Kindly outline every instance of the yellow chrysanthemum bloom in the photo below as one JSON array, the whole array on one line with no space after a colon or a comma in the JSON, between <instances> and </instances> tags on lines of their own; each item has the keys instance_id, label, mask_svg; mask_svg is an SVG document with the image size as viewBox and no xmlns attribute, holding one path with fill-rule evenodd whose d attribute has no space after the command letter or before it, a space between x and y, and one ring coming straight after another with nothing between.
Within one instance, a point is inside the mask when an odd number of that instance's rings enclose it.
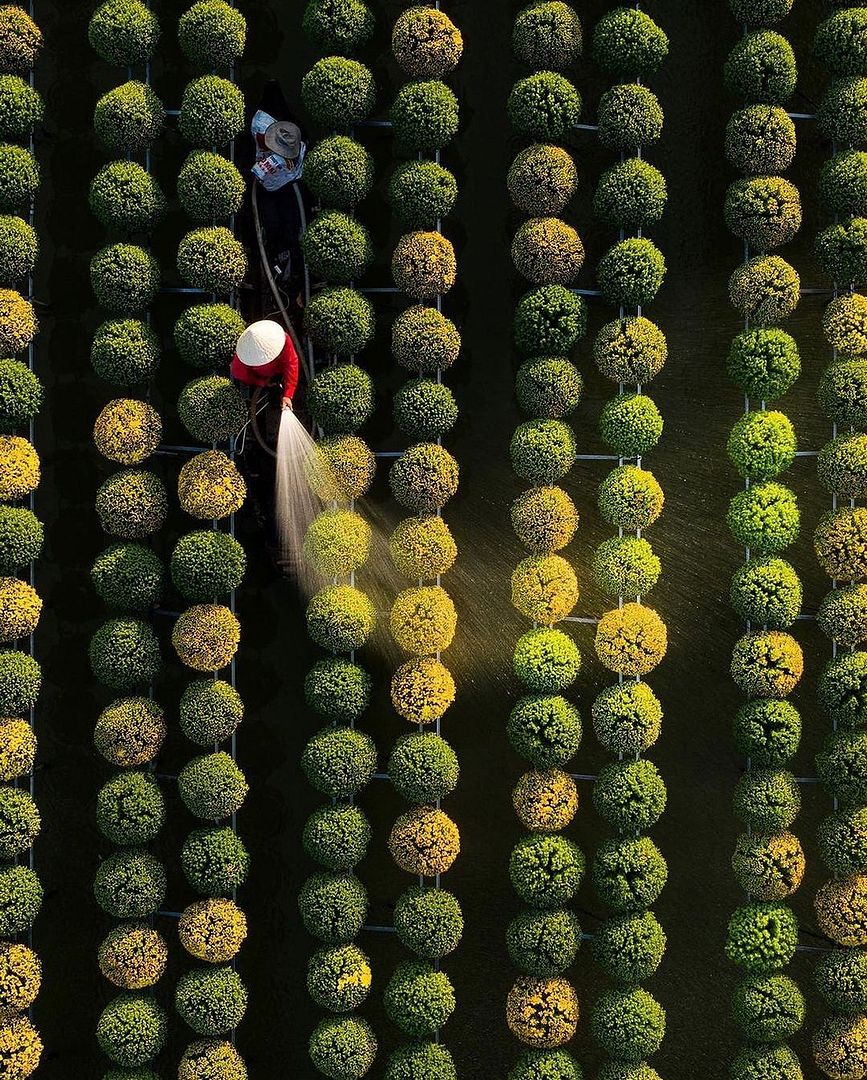
<instances>
[{"instance_id":1,"label":"yellow chrysanthemum bloom","mask_svg":"<svg viewBox=\"0 0 867 1080\"><path fill-rule=\"evenodd\" d=\"M867 875L856 874L843 878L830 880L821 886L816 895L814 903L819 929L829 938L841 946L858 947L867 946Z\"/></svg>"},{"instance_id":2,"label":"yellow chrysanthemum bloom","mask_svg":"<svg viewBox=\"0 0 867 1080\"><path fill-rule=\"evenodd\" d=\"M572 776L559 769L536 770L525 773L518 782L513 792L513 805L524 827L531 831L560 831L569 825L577 812L579 803L577 788Z\"/></svg>"},{"instance_id":3,"label":"yellow chrysanthemum bloom","mask_svg":"<svg viewBox=\"0 0 867 1080\"><path fill-rule=\"evenodd\" d=\"M41 476L40 460L35 449L29 441L19 436L0 435L0 501L13 501L22 499L38 486Z\"/></svg>"},{"instance_id":4,"label":"yellow chrysanthemum bloom","mask_svg":"<svg viewBox=\"0 0 867 1080\"><path fill-rule=\"evenodd\" d=\"M7 1018L12 1014L25 1011L32 1005L38 994L41 984L42 970L40 960L34 951L23 944L4 942L0 944L0 1017Z\"/></svg>"},{"instance_id":5,"label":"yellow chrysanthemum bloom","mask_svg":"<svg viewBox=\"0 0 867 1080\"><path fill-rule=\"evenodd\" d=\"M145 923L134 923L120 926L111 931L101 944L98 956L99 967L104 977L116 986L126 990L141 990L155 985L164 973L168 956L166 943L160 934Z\"/></svg>"},{"instance_id":6,"label":"yellow chrysanthemum bloom","mask_svg":"<svg viewBox=\"0 0 867 1080\"><path fill-rule=\"evenodd\" d=\"M577 995L571 983L562 978L518 978L507 997L506 1014L507 1024L514 1035L522 1042L530 1046L542 1048L552 1048L564 1045L570 1041L576 1032L579 1014Z\"/></svg>"},{"instance_id":7,"label":"yellow chrysanthemum bloom","mask_svg":"<svg viewBox=\"0 0 867 1080\"><path fill-rule=\"evenodd\" d=\"M247 922L245 914L231 899L211 898L191 904L182 914L179 923L179 936L182 945L193 957L211 963L224 963L230 960L237 954L247 935Z\"/></svg>"},{"instance_id":8,"label":"yellow chrysanthemum bloom","mask_svg":"<svg viewBox=\"0 0 867 1080\"><path fill-rule=\"evenodd\" d=\"M3 576L0 580L0 641L6 643L26 637L34 631L38 623L42 608L42 601L34 589L26 582L18 578Z\"/></svg>"},{"instance_id":9,"label":"yellow chrysanthemum bloom","mask_svg":"<svg viewBox=\"0 0 867 1080\"><path fill-rule=\"evenodd\" d=\"M422 724L432 723L443 716L455 699L456 689L454 680L448 669L440 662L431 657L424 657L406 662L395 671L391 684L391 700L396 712L411 723Z\"/></svg>"},{"instance_id":10,"label":"yellow chrysanthemum bloom","mask_svg":"<svg viewBox=\"0 0 867 1080\"><path fill-rule=\"evenodd\" d=\"M417 807L400 816L394 824L389 840L389 849L397 865L408 874L432 878L447 871L460 853L460 835L456 825L445 813L433 807Z\"/></svg>"},{"instance_id":11,"label":"yellow chrysanthemum bloom","mask_svg":"<svg viewBox=\"0 0 867 1080\"><path fill-rule=\"evenodd\" d=\"M235 655L240 641L240 625L236 617L227 606L213 604L199 604L190 608L177 619L172 636L172 643L181 661L196 671L213 673L227 666Z\"/></svg>"},{"instance_id":12,"label":"yellow chrysanthemum bloom","mask_svg":"<svg viewBox=\"0 0 867 1080\"><path fill-rule=\"evenodd\" d=\"M162 438L162 423L159 413L148 403L140 400L119 398L111 401L100 412L95 422L93 431L95 444L100 453L109 460L128 466L140 464L155 452Z\"/></svg>"},{"instance_id":13,"label":"yellow chrysanthemum bloom","mask_svg":"<svg viewBox=\"0 0 867 1080\"><path fill-rule=\"evenodd\" d=\"M857 1015L853 1016L833 1016L826 1020L813 1037L813 1051L816 1064L823 1073L832 1080L860 1080L867 1071L867 1016Z\"/></svg>"},{"instance_id":14,"label":"yellow chrysanthemum bloom","mask_svg":"<svg viewBox=\"0 0 867 1080\"><path fill-rule=\"evenodd\" d=\"M627 603L622 607L606 613L598 624L595 643L598 657L605 667L614 672L628 676L645 675L654 669L665 656L667 649L667 631L665 623L654 610L637 603Z\"/></svg>"},{"instance_id":15,"label":"yellow chrysanthemum bloom","mask_svg":"<svg viewBox=\"0 0 867 1080\"><path fill-rule=\"evenodd\" d=\"M375 475L376 463L375 455L362 439L353 435L342 435L322 439L317 444L317 459L308 466L308 480L313 490L324 502L349 501L360 498L368 491Z\"/></svg>"},{"instance_id":16,"label":"yellow chrysanthemum bloom","mask_svg":"<svg viewBox=\"0 0 867 1080\"><path fill-rule=\"evenodd\" d=\"M194 517L205 520L224 518L240 509L246 497L246 483L235 465L222 451L208 450L189 460L181 469L178 481L178 493L181 506L184 511Z\"/></svg>"},{"instance_id":17,"label":"yellow chrysanthemum bloom","mask_svg":"<svg viewBox=\"0 0 867 1080\"><path fill-rule=\"evenodd\" d=\"M511 592L513 606L530 621L546 626L551 626L568 616L577 603L579 592L577 577L569 563L559 555L534 555L523 560L512 573Z\"/></svg>"},{"instance_id":18,"label":"yellow chrysanthemum bloom","mask_svg":"<svg viewBox=\"0 0 867 1080\"><path fill-rule=\"evenodd\" d=\"M0 781L9 782L29 773L33 766L37 745L36 737L29 723L21 718L0 718Z\"/></svg>"},{"instance_id":19,"label":"yellow chrysanthemum bloom","mask_svg":"<svg viewBox=\"0 0 867 1080\"><path fill-rule=\"evenodd\" d=\"M38 325L33 306L17 291L9 289L0 289L0 356L14 356L25 351L34 339L37 331Z\"/></svg>"},{"instance_id":20,"label":"yellow chrysanthemum bloom","mask_svg":"<svg viewBox=\"0 0 867 1080\"><path fill-rule=\"evenodd\" d=\"M43 1044L39 1034L26 1017L20 1016L0 1025L0 1060L3 1064L3 1080L25 1080L33 1074L39 1065L43 1048Z\"/></svg>"},{"instance_id":21,"label":"yellow chrysanthemum bloom","mask_svg":"<svg viewBox=\"0 0 867 1080\"><path fill-rule=\"evenodd\" d=\"M454 638L457 622L457 616L453 602L447 593L440 586L428 586L404 590L398 595L393 604L390 616L390 628L394 639L400 648L411 654L419 656L431 655L448 648Z\"/></svg>"},{"instance_id":22,"label":"yellow chrysanthemum bloom","mask_svg":"<svg viewBox=\"0 0 867 1080\"><path fill-rule=\"evenodd\" d=\"M756 833L744 834L739 838L732 859L732 868L739 883L748 895L763 901L781 900L793 894L800 886L805 869L805 857L799 840L794 834L785 831L771 834Z\"/></svg>"}]
</instances>

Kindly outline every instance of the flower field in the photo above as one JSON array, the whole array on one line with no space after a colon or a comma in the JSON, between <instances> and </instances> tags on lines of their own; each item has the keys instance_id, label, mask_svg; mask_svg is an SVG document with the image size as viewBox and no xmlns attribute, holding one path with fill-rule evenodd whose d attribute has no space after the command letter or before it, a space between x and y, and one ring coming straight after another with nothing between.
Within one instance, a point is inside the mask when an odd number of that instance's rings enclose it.
<instances>
[{"instance_id":1,"label":"flower field","mask_svg":"<svg viewBox=\"0 0 867 1080\"><path fill-rule=\"evenodd\" d=\"M867 7L838 0L729 0L671 5L551 0L495 5L387 0L23 0L0 6L0 1070L10 1080L243 1080L282 1076L385 1080L860 1080L867 1075L867 557ZM242 333L268 319L298 364L297 391L245 376ZM304 457L283 475L289 424L303 432Z\"/></svg>"}]
</instances>

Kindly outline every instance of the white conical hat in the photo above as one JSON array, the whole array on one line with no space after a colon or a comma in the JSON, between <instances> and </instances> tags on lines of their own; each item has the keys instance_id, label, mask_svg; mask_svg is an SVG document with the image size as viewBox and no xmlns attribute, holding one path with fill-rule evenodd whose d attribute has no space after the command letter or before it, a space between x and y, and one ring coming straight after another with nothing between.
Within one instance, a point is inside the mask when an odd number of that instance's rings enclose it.
<instances>
[{"instance_id":1,"label":"white conical hat","mask_svg":"<svg viewBox=\"0 0 867 1080\"><path fill-rule=\"evenodd\" d=\"M252 367L264 366L274 360L286 345L286 334L281 325L272 320L261 320L250 325L239 338L236 349L237 357L246 365Z\"/></svg>"}]
</instances>

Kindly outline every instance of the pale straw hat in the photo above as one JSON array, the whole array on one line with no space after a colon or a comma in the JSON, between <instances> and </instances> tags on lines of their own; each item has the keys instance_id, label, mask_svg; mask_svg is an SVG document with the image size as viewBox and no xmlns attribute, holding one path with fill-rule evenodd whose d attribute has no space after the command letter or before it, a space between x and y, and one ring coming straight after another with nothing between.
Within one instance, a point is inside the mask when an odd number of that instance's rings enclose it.
<instances>
[{"instance_id":1,"label":"pale straw hat","mask_svg":"<svg viewBox=\"0 0 867 1080\"><path fill-rule=\"evenodd\" d=\"M282 326L273 320L261 320L250 325L242 334L237 343L236 352L239 359L246 365L252 367L264 366L274 360L285 347L286 335Z\"/></svg>"}]
</instances>

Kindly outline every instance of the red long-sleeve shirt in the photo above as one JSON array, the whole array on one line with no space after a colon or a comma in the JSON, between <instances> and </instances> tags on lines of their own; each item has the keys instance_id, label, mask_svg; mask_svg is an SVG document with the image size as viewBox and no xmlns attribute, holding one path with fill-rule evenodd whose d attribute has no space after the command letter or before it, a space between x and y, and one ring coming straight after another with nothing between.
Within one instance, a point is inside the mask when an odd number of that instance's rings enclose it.
<instances>
[{"instance_id":1,"label":"red long-sleeve shirt","mask_svg":"<svg viewBox=\"0 0 867 1080\"><path fill-rule=\"evenodd\" d=\"M239 381L252 386L266 386L277 380L283 382L283 398L291 400L297 388L299 376L299 359L290 335L286 334L284 347L275 359L263 365L249 366L242 362L236 353L232 358L230 370L231 376Z\"/></svg>"}]
</instances>

